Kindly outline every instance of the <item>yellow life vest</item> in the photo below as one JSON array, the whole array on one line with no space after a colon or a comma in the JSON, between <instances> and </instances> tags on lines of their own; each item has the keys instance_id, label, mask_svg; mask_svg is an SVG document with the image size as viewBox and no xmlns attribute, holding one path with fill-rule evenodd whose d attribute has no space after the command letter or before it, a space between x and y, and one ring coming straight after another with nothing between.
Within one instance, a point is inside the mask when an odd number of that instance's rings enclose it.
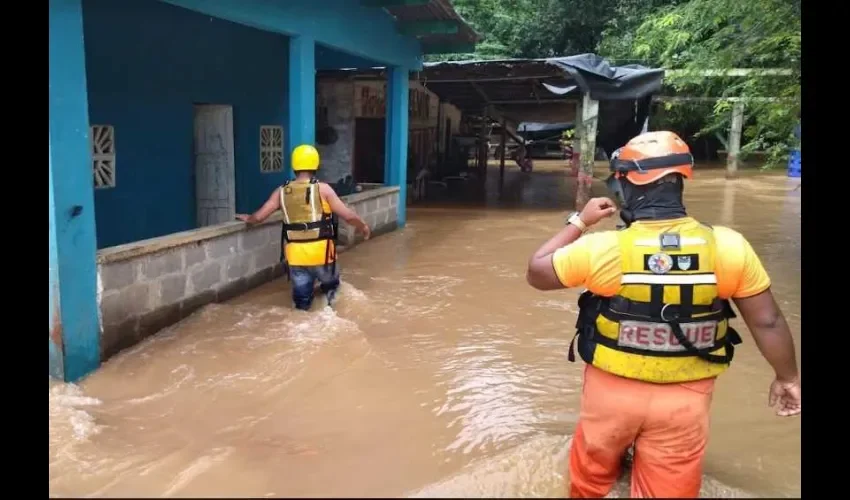
<instances>
[{"instance_id":1,"label":"yellow life vest","mask_svg":"<svg viewBox=\"0 0 850 500\"><path fill-rule=\"evenodd\" d=\"M741 343L740 337L727 321L736 316L729 302L718 297L715 270L716 246L712 228L698 224L678 233L659 233L656 229L634 225L618 232L622 263L622 278L618 293L612 297L600 297L585 290L579 298L579 317L577 324L578 351L584 361L607 372L627 378L656 383L678 383L715 377L729 368L734 352L734 346ZM575 360L572 343L569 354L570 362Z\"/></svg>"},{"instance_id":2,"label":"yellow life vest","mask_svg":"<svg viewBox=\"0 0 850 500\"><path fill-rule=\"evenodd\" d=\"M337 220L333 213L324 211L318 180L314 178L307 182L296 182L288 181L280 188L281 208L283 215L283 239L285 243L305 243L325 240L327 243L325 259L325 265L331 260L331 241L335 241L337 234Z\"/></svg>"}]
</instances>

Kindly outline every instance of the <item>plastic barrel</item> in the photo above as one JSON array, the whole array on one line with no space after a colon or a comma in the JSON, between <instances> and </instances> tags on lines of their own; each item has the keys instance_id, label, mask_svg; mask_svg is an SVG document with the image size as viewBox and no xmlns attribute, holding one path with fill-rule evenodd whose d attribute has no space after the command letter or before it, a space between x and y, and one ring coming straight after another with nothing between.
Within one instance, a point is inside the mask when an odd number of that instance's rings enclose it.
<instances>
[{"instance_id":1,"label":"plastic barrel","mask_svg":"<svg viewBox=\"0 0 850 500\"><path fill-rule=\"evenodd\" d=\"M801 178L801 152L798 150L792 150L788 162L788 177L797 178Z\"/></svg>"}]
</instances>

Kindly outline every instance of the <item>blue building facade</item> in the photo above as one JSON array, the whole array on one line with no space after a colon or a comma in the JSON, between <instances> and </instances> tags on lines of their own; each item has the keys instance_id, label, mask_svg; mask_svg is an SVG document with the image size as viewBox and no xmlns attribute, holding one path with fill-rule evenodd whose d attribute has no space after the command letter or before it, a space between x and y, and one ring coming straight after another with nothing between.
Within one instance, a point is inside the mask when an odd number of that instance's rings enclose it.
<instances>
[{"instance_id":1,"label":"blue building facade","mask_svg":"<svg viewBox=\"0 0 850 500\"><path fill-rule=\"evenodd\" d=\"M49 0L49 119L50 375L73 382L100 365L98 291L96 257L98 249L197 228L197 174L193 167L197 129L194 112L198 105L226 105L232 112L232 151L236 212L250 212L262 204L272 190L290 177L288 154L296 145L316 141L316 69L387 67L388 73L385 184L402 186L398 224L404 225L407 148L408 74L421 68L425 52L458 51L444 42L445 34L468 28L461 21L425 20L405 22L398 12L446 0L136 0ZM282 168L261 170L262 127L282 129ZM428 47L429 35L440 34L440 44ZM110 168L99 172L100 163Z\"/></svg>"}]
</instances>

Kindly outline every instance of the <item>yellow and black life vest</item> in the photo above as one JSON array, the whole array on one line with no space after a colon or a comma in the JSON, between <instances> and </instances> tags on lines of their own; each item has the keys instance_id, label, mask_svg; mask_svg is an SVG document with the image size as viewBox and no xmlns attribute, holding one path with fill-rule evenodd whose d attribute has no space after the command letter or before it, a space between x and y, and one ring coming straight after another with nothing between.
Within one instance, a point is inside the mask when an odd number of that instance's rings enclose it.
<instances>
[{"instance_id":1,"label":"yellow and black life vest","mask_svg":"<svg viewBox=\"0 0 850 500\"><path fill-rule=\"evenodd\" d=\"M716 377L728 368L733 358L734 346L741 343L740 335L727 323L735 314L729 302L718 297L715 270L716 245L712 228L698 224L678 233L661 233L649 227L634 225L618 232L622 263L622 278L618 293L612 297L602 297L585 290L579 298L579 317L577 323L578 351L583 361L607 372L627 378L656 383L677 383ZM575 361L572 342L569 353L569 361Z\"/></svg>"},{"instance_id":2,"label":"yellow and black life vest","mask_svg":"<svg viewBox=\"0 0 850 500\"><path fill-rule=\"evenodd\" d=\"M304 243L324 240L328 242L325 261L327 265L331 255L331 241L336 241L338 230L338 221L335 214L324 211L318 180L313 178L308 182L297 182L287 181L280 189L281 207L283 214L283 239L285 243Z\"/></svg>"}]
</instances>

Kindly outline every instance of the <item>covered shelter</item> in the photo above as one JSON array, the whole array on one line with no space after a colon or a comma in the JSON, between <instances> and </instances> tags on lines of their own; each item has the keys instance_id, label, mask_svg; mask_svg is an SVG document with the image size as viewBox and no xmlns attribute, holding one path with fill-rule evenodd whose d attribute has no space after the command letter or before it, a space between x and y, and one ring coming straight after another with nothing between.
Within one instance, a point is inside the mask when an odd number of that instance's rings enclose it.
<instances>
[{"instance_id":1,"label":"covered shelter","mask_svg":"<svg viewBox=\"0 0 850 500\"><path fill-rule=\"evenodd\" d=\"M347 201L379 232L404 226L406 218L409 72L421 70L423 54L469 50L479 38L446 0L111 0L49 0L49 374L72 382L95 370L104 359L212 301L222 300L280 274L280 228L276 217L253 229L233 220L237 212L249 213L261 205L273 190L290 178L289 153L298 144L313 144L316 137L316 72L320 69L385 67L387 90L383 182Z\"/></svg>"},{"instance_id":2,"label":"covered shelter","mask_svg":"<svg viewBox=\"0 0 850 500\"><path fill-rule=\"evenodd\" d=\"M443 99L457 106L466 115L478 115L482 121L496 120L502 123L503 140L507 134L516 136L516 127L520 122L576 123L577 135L581 142L577 204L580 208L588 200L597 138L597 122L601 107L611 118L599 134L602 143L610 149L609 143L619 145L644 127L648 116L652 96L661 89L665 70L634 65L614 66L595 54L581 54L573 56L539 59L482 60L426 63L418 76L425 85ZM501 158L500 179L504 174L504 158Z\"/></svg>"}]
</instances>

